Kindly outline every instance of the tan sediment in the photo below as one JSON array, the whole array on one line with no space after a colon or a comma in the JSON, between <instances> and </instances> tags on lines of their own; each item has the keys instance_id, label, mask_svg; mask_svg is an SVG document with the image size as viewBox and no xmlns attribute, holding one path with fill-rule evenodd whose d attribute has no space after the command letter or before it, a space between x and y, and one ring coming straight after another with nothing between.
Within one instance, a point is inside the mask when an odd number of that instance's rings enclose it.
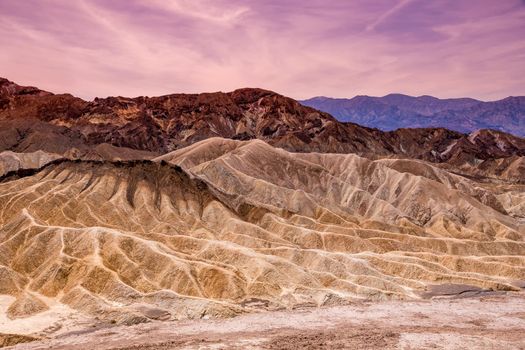
<instances>
[{"instance_id":1,"label":"tan sediment","mask_svg":"<svg viewBox=\"0 0 525 350\"><path fill-rule=\"evenodd\" d=\"M371 160L354 155L290 153L257 140L244 142L220 139L210 139L159 158L154 161L116 162L64 161L51 164L32 175L6 179L0 185L0 292L13 297L8 307L13 317L27 317L45 312L50 299L80 313L98 317L105 322L129 325L158 319L169 320L210 317L226 317L263 309L273 310L307 305L342 304L355 300L420 299L432 284L469 285L484 291L520 291L516 282L525 280L524 212L514 204L523 193L514 187L511 192L503 185L492 188L422 161ZM515 199L500 200L502 195Z\"/></svg>"}]
</instances>

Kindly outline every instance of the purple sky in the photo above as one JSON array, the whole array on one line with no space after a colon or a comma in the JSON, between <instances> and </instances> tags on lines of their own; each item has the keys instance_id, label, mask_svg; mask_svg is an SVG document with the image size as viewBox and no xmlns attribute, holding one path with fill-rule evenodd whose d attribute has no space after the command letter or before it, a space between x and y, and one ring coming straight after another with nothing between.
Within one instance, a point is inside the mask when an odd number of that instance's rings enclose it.
<instances>
[{"instance_id":1,"label":"purple sky","mask_svg":"<svg viewBox=\"0 0 525 350\"><path fill-rule=\"evenodd\" d=\"M428 94L440 97L471 97L489 100L525 93L525 0L195 0L0 0L0 75L23 85L33 85L54 92L70 92L87 100L97 96L120 95L128 96L147 95L151 96L177 92L227 91L242 87L262 87L296 98L304 98L320 95L339 97L351 97L358 94L383 95L394 92L416 95Z\"/></svg>"}]
</instances>

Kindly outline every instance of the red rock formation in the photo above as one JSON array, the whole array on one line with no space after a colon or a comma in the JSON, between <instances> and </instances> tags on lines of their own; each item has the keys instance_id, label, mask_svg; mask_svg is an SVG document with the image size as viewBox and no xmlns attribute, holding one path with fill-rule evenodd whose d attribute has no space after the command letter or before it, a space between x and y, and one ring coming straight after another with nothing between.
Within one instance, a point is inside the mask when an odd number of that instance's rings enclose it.
<instances>
[{"instance_id":1,"label":"red rock formation","mask_svg":"<svg viewBox=\"0 0 525 350\"><path fill-rule=\"evenodd\" d=\"M505 133L485 130L467 135L441 128L411 129L401 129L390 132L384 132L350 123L339 122L329 114L302 105L294 100L267 90L245 88L228 93L176 94L157 97L141 97L131 98L119 97L97 98L93 101L88 102L68 94L55 95L32 87L22 87L2 78L0 82L0 150L33 151L40 149L60 153L72 148L83 150L99 143L162 154L215 136L241 140L260 139L278 147L297 152L355 153L372 158L391 156L423 159L434 162L445 162L456 165L467 164L476 165L484 161L502 158L525 156L525 140Z\"/></svg>"}]
</instances>

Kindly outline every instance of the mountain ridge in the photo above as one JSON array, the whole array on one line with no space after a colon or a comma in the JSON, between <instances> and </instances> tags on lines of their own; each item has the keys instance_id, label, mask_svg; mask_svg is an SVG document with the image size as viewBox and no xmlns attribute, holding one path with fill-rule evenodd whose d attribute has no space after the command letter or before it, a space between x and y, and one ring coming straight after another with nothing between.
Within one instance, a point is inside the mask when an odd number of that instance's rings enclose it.
<instances>
[{"instance_id":1,"label":"mountain ridge","mask_svg":"<svg viewBox=\"0 0 525 350\"><path fill-rule=\"evenodd\" d=\"M349 121L370 127L376 127L387 131L405 127L446 127L452 130L468 133L481 129L493 129L525 137L525 96L511 96L495 101L484 101L468 98L451 98L441 99L426 95L416 97L402 94L393 93L380 97L361 95L350 98L333 98L322 96L299 101L303 104L329 113L341 121Z\"/></svg>"},{"instance_id":2,"label":"mountain ridge","mask_svg":"<svg viewBox=\"0 0 525 350\"><path fill-rule=\"evenodd\" d=\"M228 92L193 94L173 94L156 97L116 97L98 98L89 102L68 94L53 94L34 87L22 87L5 79L0 81L0 151L29 152L40 150L58 154L95 159L117 159L151 158L212 137L219 137L241 140L260 139L274 146L293 152L352 153L372 158L393 157L422 159L432 162L474 167L484 162L484 169L493 169L496 159L525 156L525 140L502 132L483 130L469 135L441 128L400 129L386 132L352 123L338 121L330 114L305 106L290 98L268 90L253 88L243 88ZM399 99L398 94L389 98Z\"/></svg>"}]
</instances>

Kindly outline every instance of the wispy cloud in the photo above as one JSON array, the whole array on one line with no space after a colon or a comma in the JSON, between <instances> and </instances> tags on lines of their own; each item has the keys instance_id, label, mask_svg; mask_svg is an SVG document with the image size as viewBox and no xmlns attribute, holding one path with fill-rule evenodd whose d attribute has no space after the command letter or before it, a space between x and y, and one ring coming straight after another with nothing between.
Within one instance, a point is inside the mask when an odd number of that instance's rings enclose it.
<instances>
[{"instance_id":1,"label":"wispy cloud","mask_svg":"<svg viewBox=\"0 0 525 350\"><path fill-rule=\"evenodd\" d=\"M396 5L390 8L379 16L376 20L371 23L366 27L366 31L370 31L374 30L377 26L389 18L397 13L414 0L400 0Z\"/></svg>"},{"instance_id":2,"label":"wispy cloud","mask_svg":"<svg viewBox=\"0 0 525 350\"><path fill-rule=\"evenodd\" d=\"M2 0L0 6L0 75L24 84L29 84L57 92L71 92L85 98L112 95L154 95L178 92L225 91L247 86L263 87L297 98L304 98L316 95L351 96L358 94L383 95L393 91L416 95L427 94L439 96L469 96L484 99L523 94L525 57L525 8L521 0L503 0L496 3L490 0L399 1L393 6L390 0L344 2L333 0L215 0L175 1L117 0L113 1L87 0L64 2L52 0Z\"/></svg>"},{"instance_id":3,"label":"wispy cloud","mask_svg":"<svg viewBox=\"0 0 525 350\"><path fill-rule=\"evenodd\" d=\"M230 25L235 23L239 18L249 10L248 7L242 6L230 6L227 4L215 1L193 0L149 0L144 2L144 6L154 6L162 10L179 15L186 16L218 24Z\"/></svg>"}]
</instances>

